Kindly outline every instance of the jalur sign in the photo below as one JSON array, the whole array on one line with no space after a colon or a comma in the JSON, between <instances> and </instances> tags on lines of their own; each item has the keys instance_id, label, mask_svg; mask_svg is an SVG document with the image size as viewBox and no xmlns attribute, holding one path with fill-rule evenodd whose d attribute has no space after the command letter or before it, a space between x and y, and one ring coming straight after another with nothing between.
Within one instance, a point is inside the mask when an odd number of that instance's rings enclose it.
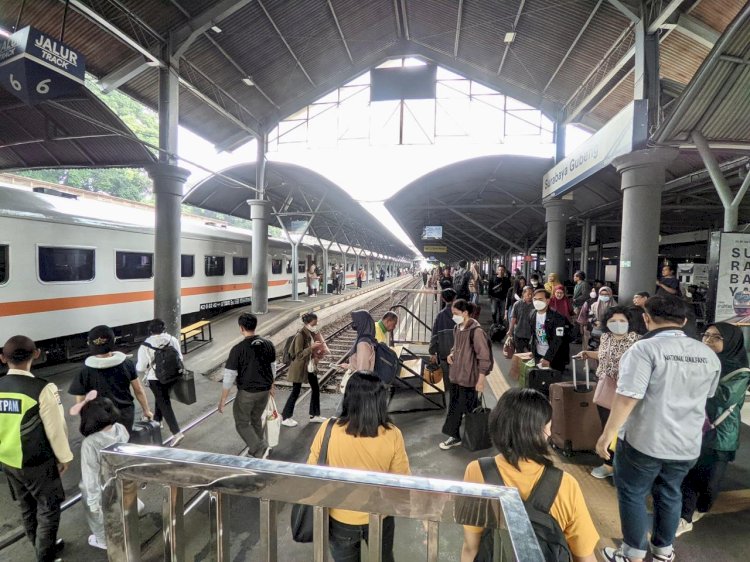
<instances>
[{"instance_id":1,"label":"jalur sign","mask_svg":"<svg viewBox=\"0 0 750 562\"><path fill-rule=\"evenodd\" d=\"M27 104L34 104L71 95L77 92L84 83L85 73L85 57L79 52L56 39L47 35L32 27L25 27L0 42L0 85Z\"/></svg>"},{"instance_id":2,"label":"jalur sign","mask_svg":"<svg viewBox=\"0 0 750 562\"><path fill-rule=\"evenodd\" d=\"M579 183L610 164L614 158L628 153L645 145L647 137L647 102L643 100L634 100L571 154L557 164L543 176L543 199L558 197L571 190Z\"/></svg>"}]
</instances>

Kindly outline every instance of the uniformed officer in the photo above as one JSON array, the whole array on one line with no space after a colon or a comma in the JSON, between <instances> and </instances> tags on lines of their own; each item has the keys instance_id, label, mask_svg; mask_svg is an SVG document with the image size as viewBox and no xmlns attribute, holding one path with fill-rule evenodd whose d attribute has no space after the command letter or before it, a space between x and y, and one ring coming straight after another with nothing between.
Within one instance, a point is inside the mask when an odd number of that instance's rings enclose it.
<instances>
[{"instance_id":1,"label":"uniformed officer","mask_svg":"<svg viewBox=\"0 0 750 562\"><path fill-rule=\"evenodd\" d=\"M38 562L52 562L62 547L62 541L56 541L64 492L60 476L66 471L73 457L68 441L66 421L56 385L35 377L30 372L31 364L40 354L32 340L25 336L14 336L4 344L0 358L9 368L7 375L0 377L0 465L8 479L12 493L20 505L26 535L35 547Z\"/></svg>"}]
</instances>

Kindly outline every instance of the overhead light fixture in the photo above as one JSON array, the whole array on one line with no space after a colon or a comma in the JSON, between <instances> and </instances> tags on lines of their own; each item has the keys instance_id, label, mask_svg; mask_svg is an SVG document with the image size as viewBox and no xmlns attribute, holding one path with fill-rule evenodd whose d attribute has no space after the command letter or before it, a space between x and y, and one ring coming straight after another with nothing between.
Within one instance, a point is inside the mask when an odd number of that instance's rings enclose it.
<instances>
[{"instance_id":1,"label":"overhead light fixture","mask_svg":"<svg viewBox=\"0 0 750 562\"><path fill-rule=\"evenodd\" d=\"M11 32L8 31L2 28L0 28L0 36L5 37L9 37L12 35Z\"/></svg>"},{"instance_id":2,"label":"overhead light fixture","mask_svg":"<svg viewBox=\"0 0 750 562\"><path fill-rule=\"evenodd\" d=\"M507 44L514 42L516 36L516 32L506 32L504 39L504 42Z\"/></svg>"},{"instance_id":3,"label":"overhead light fixture","mask_svg":"<svg viewBox=\"0 0 750 562\"><path fill-rule=\"evenodd\" d=\"M215 33L217 33L217 34L222 32L222 29L216 25L212 25L210 29Z\"/></svg>"},{"instance_id":4,"label":"overhead light fixture","mask_svg":"<svg viewBox=\"0 0 750 562\"><path fill-rule=\"evenodd\" d=\"M249 77L244 77L246 78L242 78L242 82L246 85L251 87L255 85L254 81Z\"/></svg>"}]
</instances>

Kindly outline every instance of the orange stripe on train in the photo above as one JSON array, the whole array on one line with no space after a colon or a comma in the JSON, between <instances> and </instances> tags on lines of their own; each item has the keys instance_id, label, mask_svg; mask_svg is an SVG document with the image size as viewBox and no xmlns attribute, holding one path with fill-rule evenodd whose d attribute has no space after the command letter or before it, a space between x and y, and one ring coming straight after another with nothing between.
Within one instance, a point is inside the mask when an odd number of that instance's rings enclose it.
<instances>
[{"instance_id":1,"label":"orange stripe on train","mask_svg":"<svg viewBox=\"0 0 750 562\"><path fill-rule=\"evenodd\" d=\"M138 291L136 292L118 293L72 297L18 301L0 304L0 317L83 308L120 304L153 300L154 296L154 291ZM240 283L238 284L215 285L198 287L186 287L181 289L182 297L189 296L252 289L252 283ZM288 284L288 280L275 280L269 282L269 286L280 286Z\"/></svg>"}]
</instances>

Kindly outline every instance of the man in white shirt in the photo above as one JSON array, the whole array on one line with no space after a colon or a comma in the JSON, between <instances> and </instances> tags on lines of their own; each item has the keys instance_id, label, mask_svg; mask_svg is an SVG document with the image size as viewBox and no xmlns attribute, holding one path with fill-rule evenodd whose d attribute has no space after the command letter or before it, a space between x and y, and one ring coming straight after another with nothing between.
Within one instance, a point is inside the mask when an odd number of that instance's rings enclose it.
<instances>
[{"instance_id":1,"label":"man in white shirt","mask_svg":"<svg viewBox=\"0 0 750 562\"><path fill-rule=\"evenodd\" d=\"M618 439L614 463L623 540L621 549L604 548L604 558L610 562L643 562L649 548L648 534L651 530L650 548L654 562L670 562L675 559L673 543L680 516L682 503L681 484L686 474L695 463L700 453L706 400L713 395L718 384L721 366L718 357L708 346L687 336L682 330L686 320L685 304L680 298L667 295L651 297L646 303L643 317L649 331L643 339L635 343L621 358L617 390L609 419L597 444L597 453L605 459L609 458L608 447L617 433ZM654 498L652 529L646 505L649 494Z\"/></svg>"}]
</instances>

